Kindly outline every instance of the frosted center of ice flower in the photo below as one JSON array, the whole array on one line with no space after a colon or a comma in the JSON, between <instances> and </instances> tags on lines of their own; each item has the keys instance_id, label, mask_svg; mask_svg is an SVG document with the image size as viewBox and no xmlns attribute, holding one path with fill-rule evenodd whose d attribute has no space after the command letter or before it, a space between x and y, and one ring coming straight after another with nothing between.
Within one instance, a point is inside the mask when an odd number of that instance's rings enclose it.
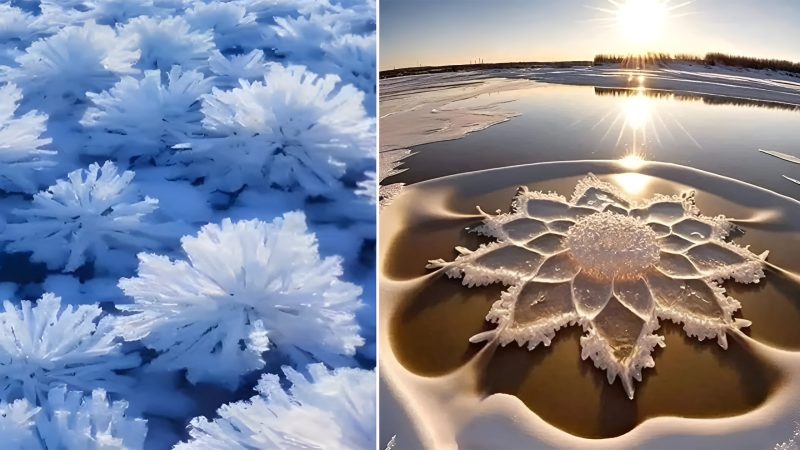
<instances>
[{"instance_id":1,"label":"frosted center of ice flower","mask_svg":"<svg viewBox=\"0 0 800 450\"><path fill-rule=\"evenodd\" d=\"M658 261L659 251L656 233L642 221L636 218L609 212L601 212L586 216L578 220L567 232L566 244L571 256L579 265L582 271L594 277L604 279L627 278L641 273Z\"/></svg>"}]
</instances>

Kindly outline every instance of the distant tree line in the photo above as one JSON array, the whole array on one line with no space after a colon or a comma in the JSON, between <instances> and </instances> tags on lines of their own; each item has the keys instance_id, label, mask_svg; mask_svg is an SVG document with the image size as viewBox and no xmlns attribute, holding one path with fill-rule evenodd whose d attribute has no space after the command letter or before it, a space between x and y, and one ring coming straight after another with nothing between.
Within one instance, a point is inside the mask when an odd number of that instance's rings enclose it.
<instances>
[{"instance_id":1,"label":"distant tree line","mask_svg":"<svg viewBox=\"0 0 800 450\"><path fill-rule=\"evenodd\" d=\"M654 52L631 55L605 54L597 54L592 62L596 65L617 63L629 68L641 68L648 65L655 66L676 62L703 64L712 66L719 65L755 69L765 69L795 73L800 73L800 63L784 60L747 57L714 52L701 56L686 54L674 54Z\"/></svg>"},{"instance_id":2,"label":"distant tree line","mask_svg":"<svg viewBox=\"0 0 800 450\"><path fill-rule=\"evenodd\" d=\"M718 95L681 92L653 89L610 88L600 87L594 87L595 94L599 96L611 96L615 97L620 96L630 97L643 95L648 97L662 99L673 99L683 101L698 101L710 105L729 105L775 109L794 111L800 111L800 106L792 104L770 101L748 99L724 96Z\"/></svg>"}]
</instances>

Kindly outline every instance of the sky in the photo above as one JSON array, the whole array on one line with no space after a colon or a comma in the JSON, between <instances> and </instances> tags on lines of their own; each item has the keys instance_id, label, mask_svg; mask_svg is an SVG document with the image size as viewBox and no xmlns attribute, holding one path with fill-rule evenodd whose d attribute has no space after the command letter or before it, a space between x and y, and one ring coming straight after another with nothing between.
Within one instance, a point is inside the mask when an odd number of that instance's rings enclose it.
<instances>
[{"instance_id":1,"label":"sky","mask_svg":"<svg viewBox=\"0 0 800 450\"><path fill-rule=\"evenodd\" d=\"M380 69L433 65L466 64L481 59L485 62L591 60L596 53L633 53L652 51L701 55L713 51L740 55L800 61L800 0L615 0L456 0L380 0Z\"/></svg>"}]
</instances>

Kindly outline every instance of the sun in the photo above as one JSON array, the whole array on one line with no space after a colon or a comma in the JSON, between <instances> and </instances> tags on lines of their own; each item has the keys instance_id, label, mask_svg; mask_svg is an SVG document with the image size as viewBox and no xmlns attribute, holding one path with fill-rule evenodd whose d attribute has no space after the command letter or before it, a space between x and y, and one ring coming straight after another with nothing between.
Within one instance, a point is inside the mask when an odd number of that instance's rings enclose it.
<instances>
[{"instance_id":1,"label":"sun","mask_svg":"<svg viewBox=\"0 0 800 450\"><path fill-rule=\"evenodd\" d=\"M663 35L670 9L665 0L627 0L623 2L612 2L617 6L616 15L616 19L620 30L628 41L634 43L647 44L655 42Z\"/></svg>"},{"instance_id":2,"label":"sun","mask_svg":"<svg viewBox=\"0 0 800 450\"><path fill-rule=\"evenodd\" d=\"M604 23L612 29L616 29L629 51L641 52L655 50L651 47L664 44L673 30L669 30L673 25L674 19L692 14L691 10L686 10L695 0L603 0L611 6L601 7L588 6L589 8L601 12L604 16L593 19Z\"/></svg>"}]
</instances>

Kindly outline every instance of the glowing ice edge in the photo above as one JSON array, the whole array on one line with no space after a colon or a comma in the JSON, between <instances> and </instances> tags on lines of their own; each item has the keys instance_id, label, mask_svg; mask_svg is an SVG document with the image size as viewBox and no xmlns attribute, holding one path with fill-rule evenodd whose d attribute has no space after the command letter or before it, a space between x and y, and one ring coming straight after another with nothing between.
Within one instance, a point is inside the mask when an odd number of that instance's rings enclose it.
<instances>
[{"instance_id":1,"label":"glowing ice edge","mask_svg":"<svg viewBox=\"0 0 800 450\"><path fill-rule=\"evenodd\" d=\"M438 377L419 376L407 370L398 360L391 343L390 320L398 311L403 293L417 289L436 273L410 280L398 280L382 271L380 283L382 305L379 316L381 408L389 413L382 419L381 440L386 442L396 433L397 441L412 448L434 448L439 449L515 447L557 449L622 450L646 447L653 450L669 450L689 445L698 450L715 450L721 448L771 448L791 434L800 400L800 378L791 375L800 372L800 352L787 351L766 345L740 333L735 334L739 343L784 374L784 381L761 406L749 412L729 417L713 418L654 417L646 420L621 436L599 440L579 438L547 423L513 395L495 394L486 397L475 389L476 378L472 371L478 356L494 351L488 345L468 364L446 375ZM432 216L459 219L470 217L445 208L454 192L452 185L457 180L468 180L470 185L482 185L488 191L516 182L572 176L578 172L617 173L618 167L615 162L595 161L575 161L571 162L539 163L450 176L412 185L394 208L384 212L380 234L382 243L391 243L408 225ZM699 170L666 163L648 163L638 172L691 186L702 182L717 189L736 187L751 208L766 204L780 209L783 223L800 223L800 201L745 183ZM380 246L380 260L386 260L392 245Z\"/></svg>"},{"instance_id":2,"label":"glowing ice edge","mask_svg":"<svg viewBox=\"0 0 800 450\"><path fill-rule=\"evenodd\" d=\"M533 192L522 186L512 202L512 213L485 215L484 224L473 231L497 239L473 251L457 246L458 256L454 261L432 260L427 268L444 270L450 278L463 278L463 284L469 287L502 282L510 287L492 307L485 319L498 325L495 329L472 336L472 343L498 339L501 346L514 342L531 350L541 344L549 346L560 327L579 324L587 334L581 337L582 359L591 358L597 367L606 371L609 384L619 376L629 399L634 397L633 380L642 381L642 369L654 367L653 349L665 346L664 338L654 333L659 327L659 319L668 319L683 325L686 333L701 340L715 337L722 348L727 349L727 333L750 325L749 321L732 318L741 305L726 294L719 283L728 278L743 283L756 283L764 276L763 263L768 251L757 257L746 248L724 241L733 226L726 218L702 216L694 204L693 193L677 196L658 195L646 202L635 202L614 186L590 174L579 181L570 201L555 193ZM626 319L611 311L621 305L642 322L636 339L612 334L615 322ZM698 311L698 300L719 307L714 312ZM527 287L531 287L538 296L528 305ZM616 354L613 342L631 341ZM519 251L525 255L524 264L519 264ZM698 291L690 283L703 283ZM600 325L611 322L607 331Z\"/></svg>"}]
</instances>

